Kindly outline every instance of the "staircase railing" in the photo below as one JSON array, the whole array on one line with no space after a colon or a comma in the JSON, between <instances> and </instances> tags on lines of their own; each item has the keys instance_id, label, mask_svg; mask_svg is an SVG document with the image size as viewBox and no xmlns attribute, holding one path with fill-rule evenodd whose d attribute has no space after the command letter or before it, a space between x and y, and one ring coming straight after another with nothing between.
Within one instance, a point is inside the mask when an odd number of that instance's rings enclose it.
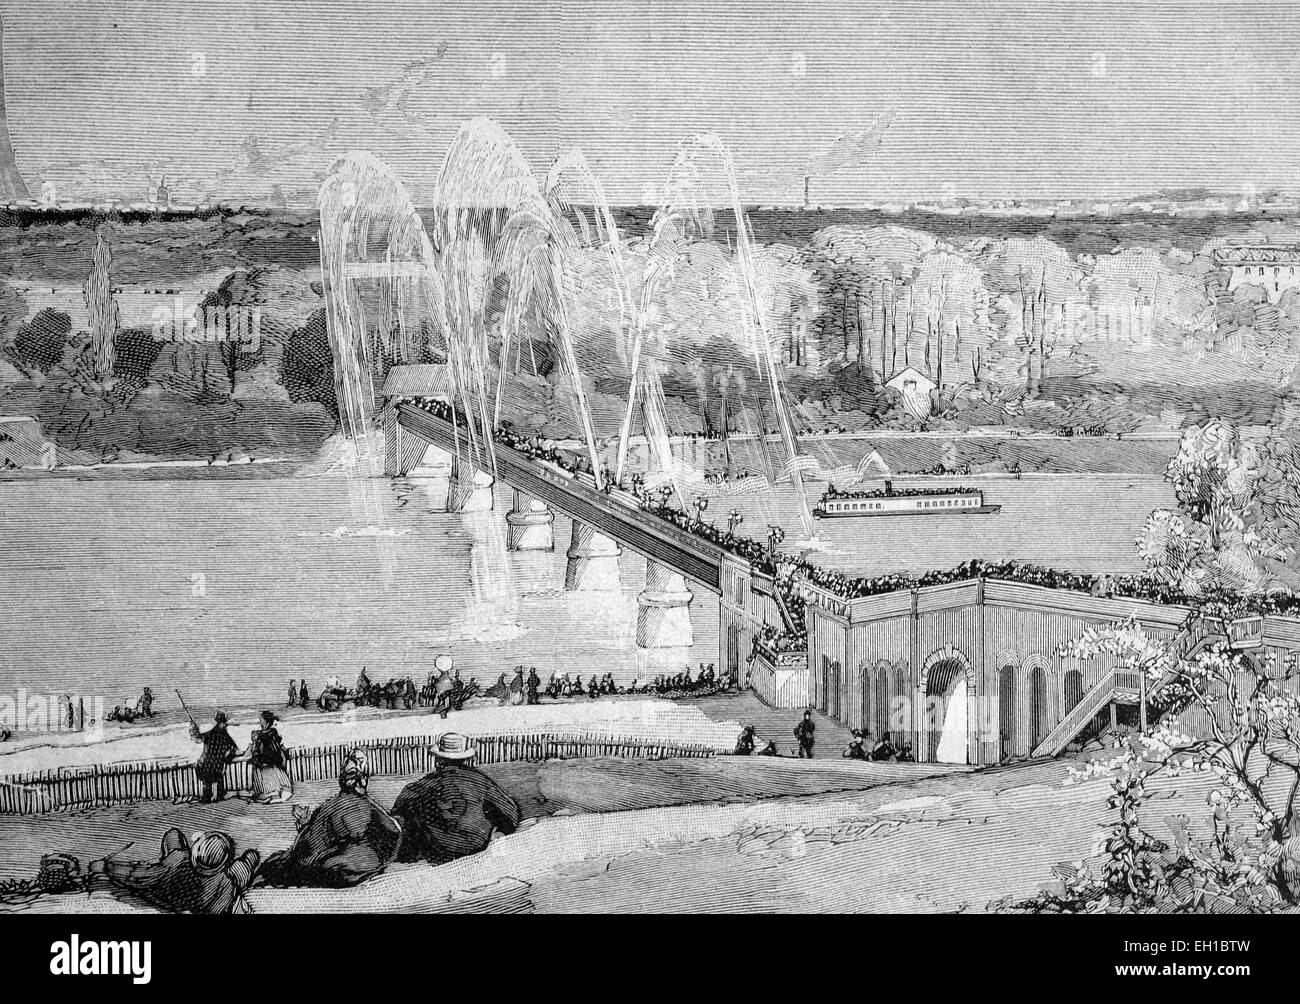
<instances>
[{"instance_id":1,"label":"staircase railing","mask_svg":"<svg viewBox=\"0 0 1300 1004\"><path fill-rule=\"evenodd\" d=\"M1032 752L1032 757L1055 756L1109 703L1116 700L1132 700L1139 697L1141 684L1138 672L1127 670L1112 670L1085 693L1080 701Z\"/></svg>"}]
</instances>

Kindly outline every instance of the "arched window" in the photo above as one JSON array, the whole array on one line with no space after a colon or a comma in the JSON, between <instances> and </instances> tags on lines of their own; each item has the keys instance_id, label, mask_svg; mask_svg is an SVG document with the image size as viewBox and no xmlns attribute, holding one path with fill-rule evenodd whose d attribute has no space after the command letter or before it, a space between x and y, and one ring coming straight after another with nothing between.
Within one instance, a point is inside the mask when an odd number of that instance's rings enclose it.
<instances>
[{"instance_id":1,"label":"arched window","mask_svg":"<svg viewBox=\"0 0 1300 1004\"><path fill-rule=\"evenodd\" d=\"M887 664L881 663L875 671L874 712L874 717L872 721L872 730L878 738L883 731L889 730L890 699L889 686L889 670Z\"/></svg>"},{"instance_id":2,"label":"arched window","mask_svg":"<svg viewBox=\"0 0 1300 1004\"><path fill-rule=\"evenodd\" d=\"M1000 758L1004 760L1016 754L1017 696L1017 680L1018 668L1015 664L1008 662L1000 666L998 673L999 697L999 724Z\"/></svg>"}]
</instances>

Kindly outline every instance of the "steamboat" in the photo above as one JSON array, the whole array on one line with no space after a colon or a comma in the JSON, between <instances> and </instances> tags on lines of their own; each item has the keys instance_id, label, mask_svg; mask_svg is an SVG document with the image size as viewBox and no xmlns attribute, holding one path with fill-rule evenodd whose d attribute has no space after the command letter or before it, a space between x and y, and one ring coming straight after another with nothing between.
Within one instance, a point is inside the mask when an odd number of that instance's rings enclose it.
<instances>
[{"instance_id":1,"label":"steamboat","mask_svg":"<svg viewBox=\"0 0 1300 1004\"><path fill-rule=\"evenodd\" d=\"M911 488L895 490L890 480L886 480L882 490L843 492L836 490L832 484L813 508L813 515L818 518L913 515L968 515L997 513L1001 510L1001 505L985 505L982 490L962 487L935 489Z\"/></svg>"}]
</instances>

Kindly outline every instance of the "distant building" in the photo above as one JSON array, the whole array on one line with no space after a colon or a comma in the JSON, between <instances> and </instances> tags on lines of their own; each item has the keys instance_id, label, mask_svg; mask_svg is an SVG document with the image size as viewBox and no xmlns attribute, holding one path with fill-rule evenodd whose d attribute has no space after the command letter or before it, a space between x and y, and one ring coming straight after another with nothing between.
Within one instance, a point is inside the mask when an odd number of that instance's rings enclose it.
<instances>
[{"instance_id":1,"label":"distant building","mask_svg":"<svg viewBox=\"0 0 1300 1004\"><path fill-rule=\"evenodd\" d=\"M905 409L919 421L924 421L931 414L932 400L932 393L936 387L935 383L928 377L912 367L907 367L888 381L886 386L899 392L902 396Z\"/></svg>"},{"instance_id":2,"label":"distant building","mask_svg":"<svg viewBox=\"0 0 1300 1004\"><path fill-rule=\"evenodd\" d=\"M1277 303L1287 290L1300 289L1300 247L1259 246L1236 246L1220 248L1214 254L1215 263L1230 271L1229 293L1243 285L1254 285L1263 289L1270 303Z\"/></svg>"}]
</instances>

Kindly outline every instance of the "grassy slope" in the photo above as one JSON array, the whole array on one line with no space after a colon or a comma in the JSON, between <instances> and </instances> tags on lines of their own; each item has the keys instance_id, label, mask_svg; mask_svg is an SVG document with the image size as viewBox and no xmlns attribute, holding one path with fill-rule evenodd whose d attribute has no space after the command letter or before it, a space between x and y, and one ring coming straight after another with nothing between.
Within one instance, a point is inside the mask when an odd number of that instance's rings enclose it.
<instances>
[{"instance_id":1,"label":"grassy slope","mask_svg":"<svg viewBox=\"0 0 1300 1004\"><path fill-rule=\"evenodd\" d=\"M256 889L250 899L258 912L298 911L395 912L502 910L536 912L621 911L978 911L1003 894L1030 895L1048 878L1051 864L1092 854L1109 821L1103 806L1108 787L1101 781L1066 787L1067 761L1051 761L1007 769L934 776L926 766L719 759L711 761L579 761L491 766L538 823L497 841L484 854L438 867L398 866L354 891ZM289 806L257 807L231 803L216 807L149 806L0 822L7 874L30 874L37 856L32 844L94 856L136 838L129 856L151 845L166 824L190 830L221 824L243 845L272 849L286 845L292 833ZM1162 834L1162 818L1176 811L1191 815L1194 833L1205 829L1205 777L1158 780L1147 825ZM27 909L73 911L122 910L125 905L104 894L34 900ZM386 804L402 782L384 778L374 788ZM300 799L308 802L328 793L323 784Z\"/></svg>"}]
</instances>

